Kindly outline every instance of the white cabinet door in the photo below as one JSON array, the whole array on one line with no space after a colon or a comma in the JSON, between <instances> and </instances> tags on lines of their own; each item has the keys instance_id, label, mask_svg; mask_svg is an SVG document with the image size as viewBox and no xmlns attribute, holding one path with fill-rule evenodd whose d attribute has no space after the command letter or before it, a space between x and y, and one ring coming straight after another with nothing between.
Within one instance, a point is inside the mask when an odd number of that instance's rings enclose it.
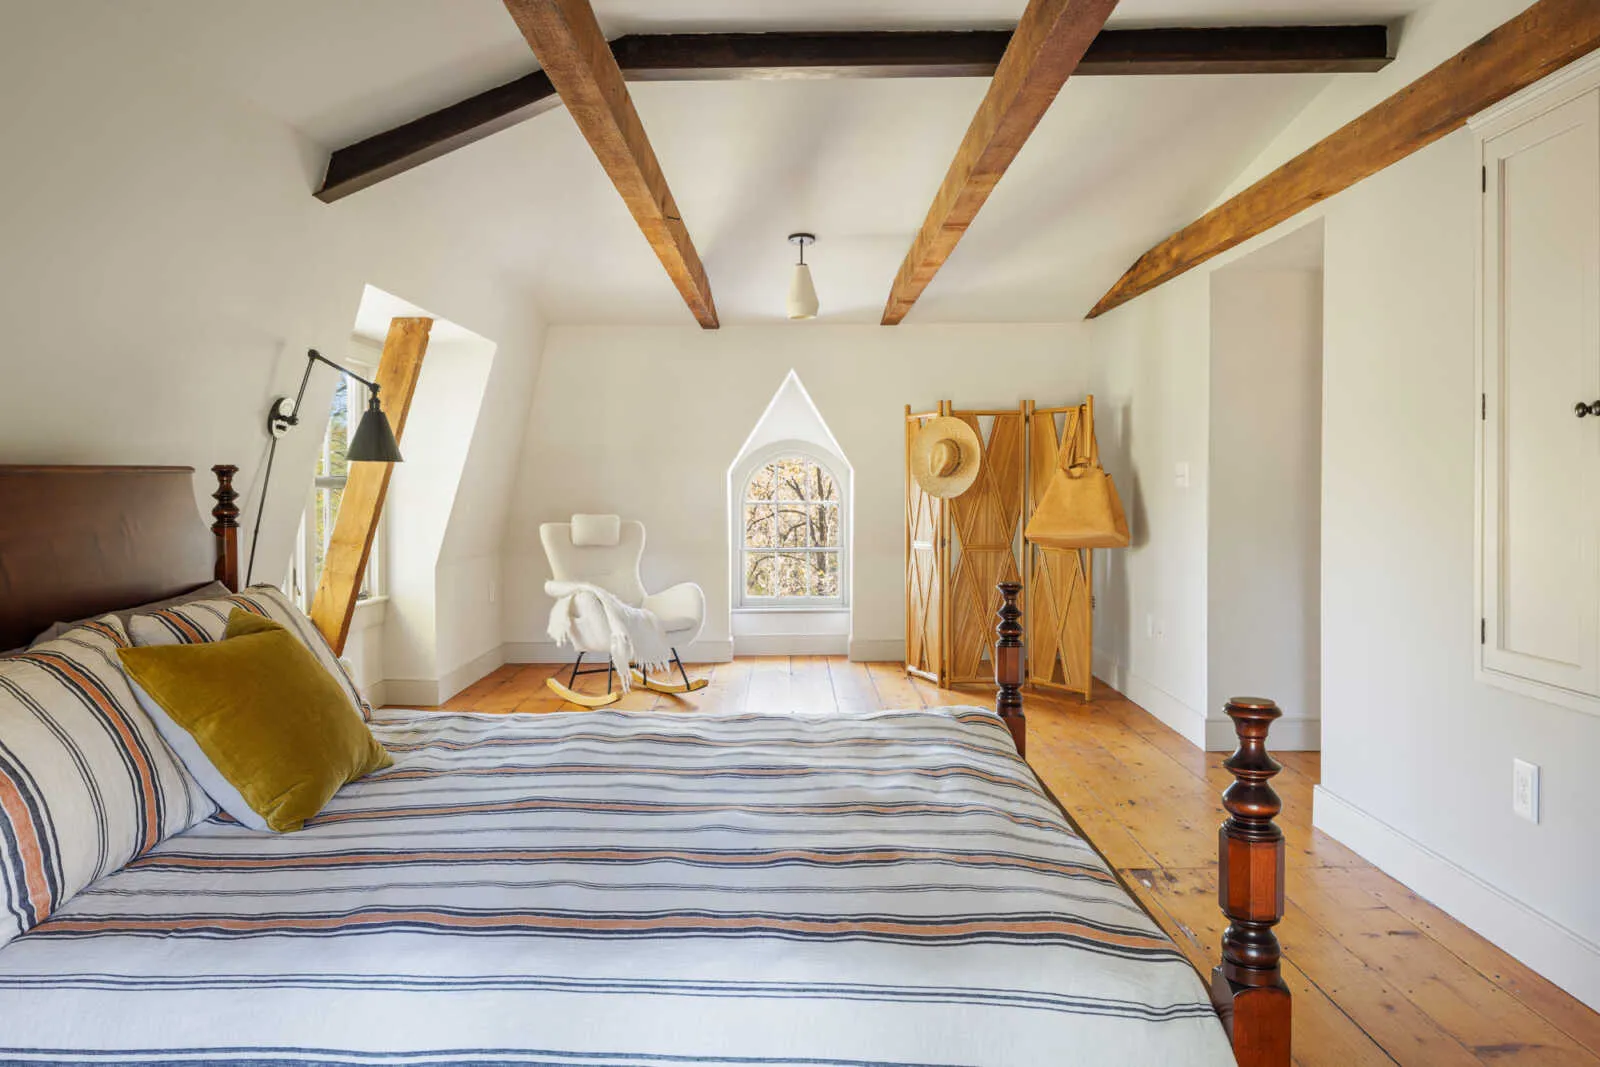
<instances>
[{"instance_id":1,"label":"white cabinet door","mask_svg":"<svg viewBox=\"0 0 1600 1067\"><path fill-rule=\"evenodd\" d=\"M1600 401L1600 92L1591 91L1485 141L1483 340L1483 669L1578 694L1600 695L1600 415L1578 417L1576 404Z\"/></svg>"}]
</instances>

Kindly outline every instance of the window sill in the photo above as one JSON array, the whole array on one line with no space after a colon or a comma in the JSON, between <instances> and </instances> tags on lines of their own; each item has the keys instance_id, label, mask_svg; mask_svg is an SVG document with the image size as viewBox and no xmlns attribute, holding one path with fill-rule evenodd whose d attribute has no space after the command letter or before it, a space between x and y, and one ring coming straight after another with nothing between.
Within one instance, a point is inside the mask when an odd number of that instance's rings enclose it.
<instances>
[{"instance_id":1,"label":"window sill","mask_svg":"<svg viewBox=\"0 0 1600 1067\"><path fill-rule=\"evenodd\" d=\"M351 631L356 632L383 624L386 619L388 596L377 596L357 601L352 617Z\"/></svg>"},{"instance_id":2,"label":"window sill","mask_svg":"<svg viewBox=\"0 0 1600 1067\"><path fill-rule=\"evenodd\" d=\"M743 605L732 608L733 614L783 614L806 613L849 613L849 604L838 602L816 603L803 603L760 605Z\"/></svg>"}]
</instances>

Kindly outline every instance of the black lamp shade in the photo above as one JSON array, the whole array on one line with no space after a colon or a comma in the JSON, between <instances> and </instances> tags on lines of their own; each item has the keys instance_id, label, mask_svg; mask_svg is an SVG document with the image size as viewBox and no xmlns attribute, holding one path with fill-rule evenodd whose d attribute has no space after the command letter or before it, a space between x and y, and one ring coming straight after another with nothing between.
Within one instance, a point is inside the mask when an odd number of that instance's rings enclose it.
<instances>
[{"instance_id":1,"label":"black lamp shade","mask_svg":"<svg viewBox=\"0 0 1600 1067\"><path fill-rule=\"evenodd\" d=\"M347 460L354 462L402 462L403 458L389 421L382 410L377 396L373 394L347 449Z\"/></svg>"}]
</instances>

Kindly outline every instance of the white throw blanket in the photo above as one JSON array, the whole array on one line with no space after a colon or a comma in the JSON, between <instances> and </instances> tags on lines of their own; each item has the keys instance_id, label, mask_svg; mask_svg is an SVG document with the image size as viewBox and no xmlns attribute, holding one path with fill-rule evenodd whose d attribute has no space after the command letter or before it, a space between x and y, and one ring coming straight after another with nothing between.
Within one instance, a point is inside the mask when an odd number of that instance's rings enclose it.
<instances>
[{"instance_id":1,"label":"white throw blanket","mask_svg":"<svg viewBox=\"0 0 1600 1067\"><path fill-rule=\"evenodd\" d=\"M583 594L591 594L597 598L603 610L610 633L609 641L611 662L620 678L622 692L628 692L631 687L630 664L637 663L643 671L663 670L669 665L670 651L658 618L654 613L628 604L606 589L590 583L552 581L546 583L545 592L556 599L550 615L548 633L558 646L572 645L578 647L577 618L577 598Z\"/></svg>"}]
</instances>

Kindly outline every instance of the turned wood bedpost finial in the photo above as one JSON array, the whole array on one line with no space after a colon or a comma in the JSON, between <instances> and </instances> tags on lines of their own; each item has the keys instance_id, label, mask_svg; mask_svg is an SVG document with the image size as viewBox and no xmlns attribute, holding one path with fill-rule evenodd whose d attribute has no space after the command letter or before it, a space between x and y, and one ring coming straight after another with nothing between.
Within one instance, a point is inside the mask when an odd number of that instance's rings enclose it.
<instances>
[{"instance_id":1,"label":"turned wood bedpost finial","mask_svg":"<svg viewBox=\"0 0 1600 1067\"><path fill-rule=\"evenodd\" d=\"M998 587L1002 597L1002 603L999 609L994 662L997 687L996 710L1010 730L1019 754L1026 757L1026 725L1021 691L1024 680L1024 658L1023 631L1020 621L1022 613L1017 601L1023 585L1017 582L1001 582Z\"/></svg>"},{"instance_id":2,"label":"turned wood bedpost finial","mask_svg":"<svg viewBox=\"0 0 1600 1067\"><path fill-rule=\"evenodd\" d=\"M239 588L238 543L238 519L240 511L236 503L239 494L233 487L232 480L238 469L236 465L220 464L211 468L217 480L217 490L212 496L217 502L212 510L213 522L211 528L218 543L214 576L231 591L237 592Z\"/></svg>"},{"instance_id":3,"label":"turned wood bedpost finial","mask_svg":"<svg viewBox=\"0 0 1600 1067\"><path fill-rule=\"evenodd\" d=\"M1270 725L1283 713L1272 700L1236 696L1225 705L1238 737L1238 749L1222 764L1236 779L1222 794L1228 817L1219 830L1219 904L1230 921L1222 937L1222 961L1212 974L1212 997L1230 1033L1239 1067L1286 1067L1290 1062L1290 995L1280 970L1280 947L1273 928L1283 917L1285 846L1282 831L1274 822L1282 803L1269 782L1282 768L1267 752L1266 741Z\"/></svg>"}]
</instances>

